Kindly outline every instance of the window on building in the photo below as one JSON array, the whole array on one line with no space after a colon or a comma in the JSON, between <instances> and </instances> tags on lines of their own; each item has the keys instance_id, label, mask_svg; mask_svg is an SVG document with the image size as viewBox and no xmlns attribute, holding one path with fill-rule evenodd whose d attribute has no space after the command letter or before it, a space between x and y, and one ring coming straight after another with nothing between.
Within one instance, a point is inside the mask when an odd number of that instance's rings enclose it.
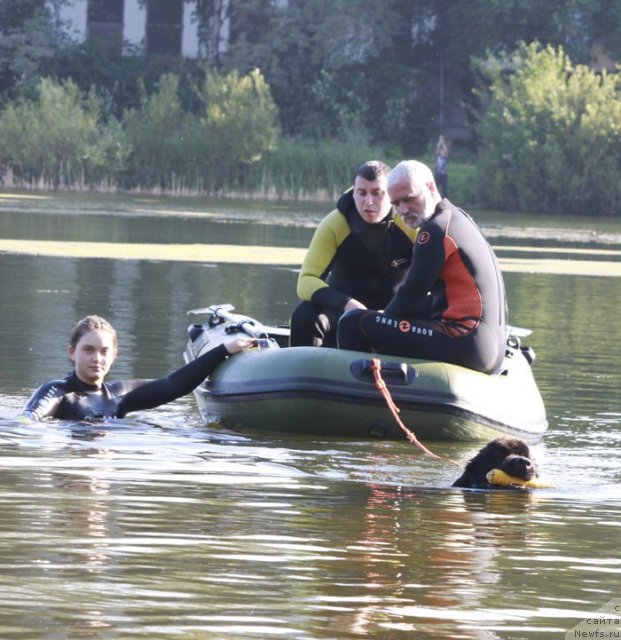
<instances>
[{"instance_id":1,"label":"window on building","mask_svg":"<svg viewBox=\"0 0 621 640\"><path fill-rule=\"evenodd\" d=\"M183 0L148 0L147 7L147 51L151 53L172 54L180 54L182 50Z\"/></svg>"},{"instance_id":2,"label":"window on building","mask_svg":"<svg viewBox=\"0 0 621 640\"><path fill-rule=\"evenodd\" d=\"M123 22L124 0L89 0L87 18L89 39L101 39L109 42L116 51L121 51L123 35Z\"/></svg>"}]
</instances>

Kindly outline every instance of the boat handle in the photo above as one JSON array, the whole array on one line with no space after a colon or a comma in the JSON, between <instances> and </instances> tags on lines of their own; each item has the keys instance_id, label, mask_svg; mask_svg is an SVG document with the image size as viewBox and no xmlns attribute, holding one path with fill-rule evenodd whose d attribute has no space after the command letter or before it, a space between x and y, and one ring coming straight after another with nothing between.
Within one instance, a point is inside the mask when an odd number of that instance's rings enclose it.
<instances>
[{"instance_id":1,"label":"boat handle","mask_svg":"<svg viewBox=\"0 0 621 640\"><path fill-rule=\"evenodd\" d=\"M385 362L381 361L381 375L384 380L393 384L400 384L405 385L410 383L419 376L416 369L410 365L402 362ZM362 381L374 382L374 377L372 368L373 364L373 360L369 359L360 359L352 362L350 366L350 371L355 378Z\"/></svg>"}]
</instances>

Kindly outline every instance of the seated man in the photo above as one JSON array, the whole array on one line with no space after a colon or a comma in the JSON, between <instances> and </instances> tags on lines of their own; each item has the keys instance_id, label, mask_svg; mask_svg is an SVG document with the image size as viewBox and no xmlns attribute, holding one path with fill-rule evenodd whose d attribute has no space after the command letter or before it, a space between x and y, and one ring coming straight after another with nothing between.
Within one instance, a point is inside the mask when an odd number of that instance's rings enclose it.
<instances>
[{"instance_id":1,"label":"seated man","mask_svg":"<svg viewBox=\"0 0 621 640\"><path fill-rule=\"evenodd\" d=\"M316 231L304 260L298 279L297 294L302 301L292 314L290 346L336 346L336 325L342 313L351 309L382 308L392 298L410 263L416 232L409 229L402 220L393 218L393 212L386 191L386 180L390 167L378 161L369 161L358 168L354 177L354 187L343 194L338 201L336 209L323 219Z\"/></svg>"},{"instance_id":2,"label":"seated man","mask_svg":"<svg viewBox=\"0 0 621 640\"><path fill-rule=\"evenodd\" d=\"M384 311L354 310L344 315L338 325L338 348L443 361L490 373L499 367L504 357L506 338L506 296L502 277L494 252L471 217L446 199L441 199L430 169L422 163L415 161L402 161L388 174L387 187L391 202L397 213L411 229L419 228L411 266L403 283Z\"/></svg>"}]
</instances>

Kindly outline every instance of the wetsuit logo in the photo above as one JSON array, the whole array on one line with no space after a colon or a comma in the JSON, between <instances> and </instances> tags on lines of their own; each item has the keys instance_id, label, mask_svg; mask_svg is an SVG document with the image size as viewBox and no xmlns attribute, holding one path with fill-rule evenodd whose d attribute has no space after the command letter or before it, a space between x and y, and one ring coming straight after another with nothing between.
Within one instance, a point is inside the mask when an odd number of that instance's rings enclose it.
<instances>
[{"instance_id":1,"label":"wetsuit logo","mask_svg":"<svg viewBox=\"0 0 621 640\"><path fill-rule=\"evenodd\" d=\"M417 243L422 245L427 243L430 240L431 236L429 232L428 231L424 231L419 234L417 241Z\"/></svg>"},{"instance_id":2,"label":"wetsuit logo","mask_svg":"<svg viewBox=\"0 0 621 640\"><path fill-rule=\"evenodd\" d=\"M410 258L402 258L400 259L394 259L389 265L393 268L399 268L410 263Z\"/></svg>"},{"instance_id":3,"label":"wetsuit logo","mask_svg":"<svg viewBox=\"0 0 621 640\"><path fill-rule=\"evenodd\" d=\"M381 313L377 313L375 317L375 322L378 324L386 325L394 329L399 329L402 333L406 333L410 332L415 334L433 337L433 329L431 328L413 325L408 321L404 319L403 320L399 320L388 317Z\"/></svg>"}]
</instances>

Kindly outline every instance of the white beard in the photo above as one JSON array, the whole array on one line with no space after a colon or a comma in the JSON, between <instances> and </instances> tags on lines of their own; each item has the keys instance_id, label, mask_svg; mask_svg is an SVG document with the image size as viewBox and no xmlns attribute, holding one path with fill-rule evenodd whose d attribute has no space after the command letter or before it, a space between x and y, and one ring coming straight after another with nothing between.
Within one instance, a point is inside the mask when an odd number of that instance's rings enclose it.
<instances>
[{"instance_id":1,"label":"white beard","mask_svg":"<svg viewBox=\"0 0 621 640\"><path fill-rule=\"evenodd\" d=\"M406 214L402 214L401 216L407 226L413 229L420 227L421 225L432 217L435 211L435 205L430 198L426 198L423 212L419 213L411 212Z\"/></svg>"}]
</instances>

